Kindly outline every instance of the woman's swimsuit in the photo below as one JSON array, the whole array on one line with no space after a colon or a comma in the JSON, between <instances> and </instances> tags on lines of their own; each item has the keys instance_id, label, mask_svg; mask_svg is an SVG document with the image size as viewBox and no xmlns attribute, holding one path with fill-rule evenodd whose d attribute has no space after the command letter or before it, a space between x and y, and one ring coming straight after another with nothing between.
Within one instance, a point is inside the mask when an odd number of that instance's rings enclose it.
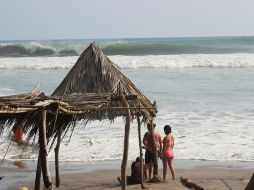
<instances>
[{"instance_id":1,"label":"woman's swimsuit","mask_svg":"<svg viewBox=\"0 0 254 190\"><path fill-rule=\"evenodd\" d=\"M164 153L164 157L167 158L173 158L174 156L174 154L172 150L165 150Z\"/></svg>"},{"instance_id":2,"label":"woman's swimsuit","mask_svg":"<svg viewBox=\"0 0 254 190\"><path fill-rule=\"evenodd\" d=\"M166 158L173 158L174 156L173 150L169 147L172 147L173 149L174 143L174 142L172 138L168 138L163 140L167 140L166 141L165 145L166 143L166 148L163 153L163 156Z\"/></svg>"}]
</instances>

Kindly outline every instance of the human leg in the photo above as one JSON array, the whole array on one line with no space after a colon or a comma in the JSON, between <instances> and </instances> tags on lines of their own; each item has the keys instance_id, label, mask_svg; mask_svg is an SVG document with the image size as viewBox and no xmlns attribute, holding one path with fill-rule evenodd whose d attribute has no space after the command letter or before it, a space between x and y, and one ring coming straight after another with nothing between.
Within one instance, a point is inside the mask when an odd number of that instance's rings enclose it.
<instances>
[{"instance_id":1,"label":"human leg","mask_svg":"<svg viewBox=\"0 0 254 190\"><path fill-rule=\"evenodd\" d=\"M153 165L152 158L153 155L152 154L148 149L145 153L145 164L147 165L149 174L149 179L148 177L149 181L151 178Z\"/></svg>"},{"instance_id":2,"label":"human leg","mask_svg":"<svg viewBox=\"0 0 254 190\"><path fill-rule=\"evenodd\" d=\"M167 159L166 158L162 158L163 166L163 179L165 180L166 179L167 167Z\"/></svg>"},{"instance_id":3,"label":"human leg","mask_svg":"<svg viewBox=\"0 0 254 190\"><path fill-rule=\"evenodd\" d=\"M152 179L151 178L153 166L151 162L148 164L147 163L148 173L148 180Z\"/></svg>"},{"instance_id":4,"label":"human leg","mask_svg":"<svg viewBox=\"0 0 254 190\"><path fill-rule=\"evenodd\" d=\"M168 165L172 175L172 179L175 180L175 173L173 165L173 158L169 158L168 161Z\"/></svg>"}]
</instances>

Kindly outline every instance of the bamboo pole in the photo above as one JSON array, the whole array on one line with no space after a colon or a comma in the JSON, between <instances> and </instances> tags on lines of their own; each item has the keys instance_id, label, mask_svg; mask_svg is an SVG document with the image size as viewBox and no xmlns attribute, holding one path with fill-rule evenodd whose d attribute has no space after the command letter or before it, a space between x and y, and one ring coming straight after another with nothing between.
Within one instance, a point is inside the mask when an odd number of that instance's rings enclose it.
<instances>
[{"instance_id":1,"label":"bamboo pole","mask_svg":"<svg viewBox=\"0 0 254 190\"><path fill-rule=\"evenodd\" d=\"M61 139L61 129L59 126L58 132L57 143L55 149L54 148L55 154L55 165L56 177L55 181L56 179L56 187L60 187L60 182L59 167L59 151Z\"/></svg>"},{"instance_id":2,"label":"bamboo pole","mask_svg":"<svg viewBox=\"0 0 254 190\"><path fill-rule=\"evenodd\" d=\"M34 190L40 190L40 186L41 172L41 164L40 153L38 153L37 168L36 172L35 185Z\"/></svg>"},{"instance_id":3,"label":"bamboo pole","mask_svg":"<svg viewBox=\"0 0 254 190\"><path fill-rule=\"evenodd\" d=\"M122 180L121 186L121 190L126 190L127 188L126 170L127 166L128 154L129 142L130 124L130 110L128 109L126 109L126 119L125 130L124 143L124 147L123 158L121 168L121 182ZM127 100L126 100L124 95L121 95L121 99L123 104L127 107L129 106Z\"/></svg>"},{"instance_id":4,"label":"bamboo pole","mask_svg":"<svg viewBox=\"0 0 254 190\"><path fill-rule=\"evenodd\" d=\"M143 156L142 149L141 134L141 125L140 118L141 117L137 116L138 130L139 147L140 153L140 161L141 177L141 182L140 180L141 187L142 189L146 189L146 186L145 188L143 181L144 183L144 179L143 172L144 174L143 170L144 172L143 163Z\"/></svg>"},{"instance_id":5,"label":"bamboo pole","mask_svg":"<svg viewBox=\"0 0 254 190\"><path fill-rule=\"evenodd\" d=\"M60 182L59 167L59 152L61 140L61 127L58 127L57 132L57 142L56 146L54 150L55 154L55 166L56 178L55 176L56 183L56 187L60 187ZM59 108L59 104L57 104L57 108L56 113L54 120L54 126L53 124L54 129L56 127L56 123L58 118Z\"/></svg>"},{"instance_id":6,"label":"bamboo pole","mask_svg":"<svg viewBox=\"0 0 254 190\"><path fill-rule=\"evenodd\" d=\"M245 189L246 190L253 190L254 188L254 172L253 174Z\"/></svg>"},{"instance_id":7,"label":"bamboo pole","mask_svg":"<svg viewBox=\"0 0 254 190\"><path fill-rule=\"evenodd\" d=\"M149 133L150 133L152 138L153 152L153 166L154 168L153 173L153 177L157 176L158 174L158 155L156 143L154 135L154 134L153 119L150 124L152 124L148 126Z\"/></svg>"},{"instance_id":8,"label":"bamboo pole","mask_svg":"<svg viewBox=\"0 0 254 190\"><path fill-rule=\"evenodd\" d=\"M52 185L51 177L50 176L48 163L47 158L47 147L46 130L46 110L42 109L41 108L41 113L42 119L41 126L39 128L39 142L40 150L41 168L43 176L44 185L47 189L48 188Z\"/></svg>"}]
</instances>

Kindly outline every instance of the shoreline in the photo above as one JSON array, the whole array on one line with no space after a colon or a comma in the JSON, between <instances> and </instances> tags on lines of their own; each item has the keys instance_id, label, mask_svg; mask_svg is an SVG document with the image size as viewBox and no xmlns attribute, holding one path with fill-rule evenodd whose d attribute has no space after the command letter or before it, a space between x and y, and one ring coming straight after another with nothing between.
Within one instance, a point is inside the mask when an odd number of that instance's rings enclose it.
<instances>
[{"instance_id":1,"label":"shoreline","mask_svg":"<svg viewBox=\"0 0 254 190\"><path fill-rule=\"evenodd\" d=\"M210 183L218 181L223 184L226 181L230 180L234 186L235 183L242 185L243 188L247 184L254 170L254 162L248 161L212 161L190 160L175 160L176 179L173 186L175 187L179 186L179 177L181 176L193 179L197 183L204 185L209 182ZM64 186L70 188L70 186L76 185L78 189L87 189L90 183L93 183L93 189L101 189L101 183L107 183L117 187L114 188L120 189L119 188L115 177L120 176L121 171L121 160L117 160L113 161L82 162L59 162L61 179ZM36 167L37 162L29 160L23 161L27 165L27 169L20 169L13 165L11 161L5 160L3 164L0 165L0 176L5 176L0 182L1 187L5 190L9 190L18 189L18 187L26 186L31 188L32 190L35 177ZM54 166L54 162L50 161L49 165L53 183L55 174ZM162 164L159 159L159 173L162 177ZM130 173L130 169L128 166L127 172L128 176ZM132 161L129 160L128 163L129 167ZM84 180L86 185L83 184ZM40 184L43 184L42 180Z\"/></svg>"}]
</instances>

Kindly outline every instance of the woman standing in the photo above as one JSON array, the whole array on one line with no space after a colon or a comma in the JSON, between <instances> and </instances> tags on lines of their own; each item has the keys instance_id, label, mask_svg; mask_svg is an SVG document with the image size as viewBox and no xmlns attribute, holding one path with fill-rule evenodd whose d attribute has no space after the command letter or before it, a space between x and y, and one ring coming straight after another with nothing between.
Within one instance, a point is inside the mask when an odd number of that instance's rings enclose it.
<instances>
[{"instance_id":1,"label":"woman standing","mask_svg":"<svg viewBox=\"0 0 254 190\"><path fill-rule=\"evenodd\" d=\"M173 166L173 161L174 155L173 151L174 145L174 138L172 134L171 133L171 127L169 125L165 125L164 130L164 132L166 135L163 140L163 147L161 156L163 163L163 177L164 181L166 179L167 169L167 165L168 165L172 175L172 178L174 181L175 177L175 172Z\"/></svg>"}]
</instances>

